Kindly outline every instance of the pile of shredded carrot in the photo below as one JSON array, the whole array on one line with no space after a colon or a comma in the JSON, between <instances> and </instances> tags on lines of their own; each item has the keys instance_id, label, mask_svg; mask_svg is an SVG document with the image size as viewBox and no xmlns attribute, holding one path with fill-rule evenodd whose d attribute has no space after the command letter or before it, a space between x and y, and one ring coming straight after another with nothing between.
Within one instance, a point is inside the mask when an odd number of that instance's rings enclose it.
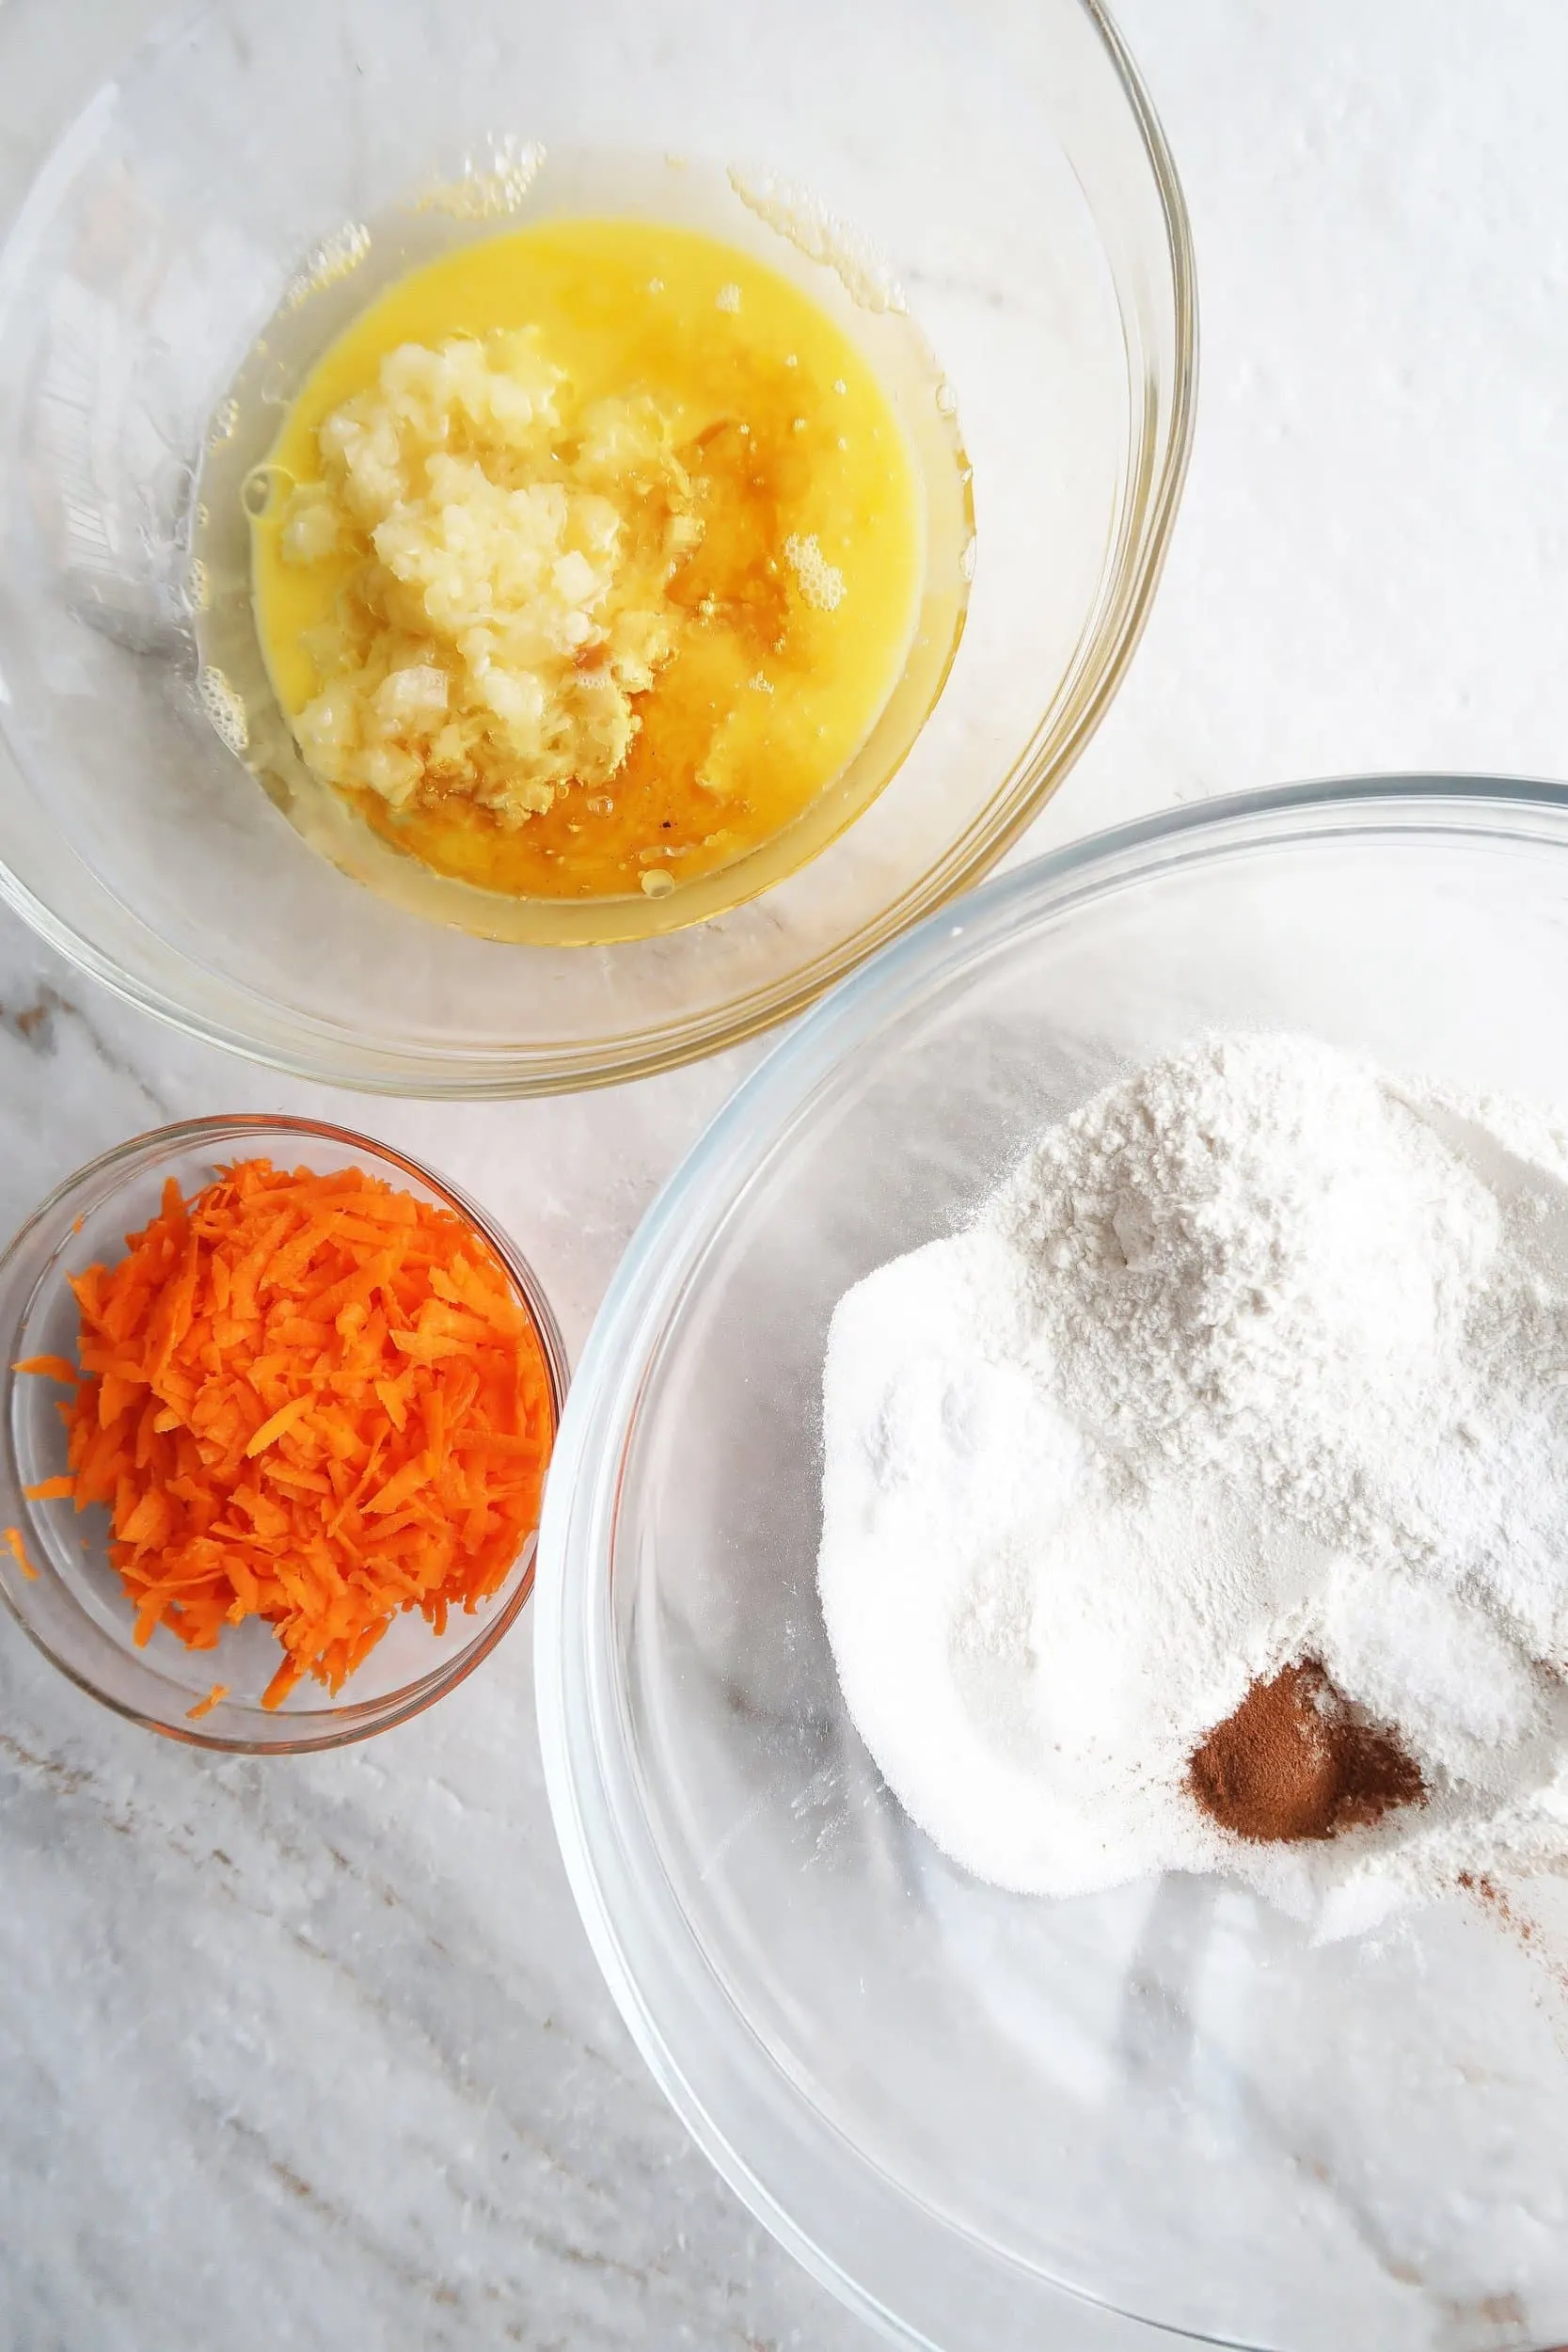
<instances>
[{"instance_id":1,"label":"pile of shredded carrot","mask_svg":"<svg viewBox=\"0 0 1568 2352\"><path fill-rule=\"evenodd\" d=\"M111 1557L135 1606L138 1644L164 1623L196 1650L214 1647L225 1628L257 1614L273 1624L285 1654L262 1703L276 1707L307 1672L337 1692L402 1610L419 1608L440 1633L451 1609L472 1610L502 1583L534 1526L554 1428L551 1391L535 1329L503 1266L465 1220L355 1169L324 1176L255 1159L232 1166L187 1203L171 1181L156 1218L127 1240L127 1256L71 1279L81 1315L80 1370L56 1357L32 1358L17 1369L73 1383L63 1408L71 1474L28 1490L36 1501L71 1496L79 1510L104 1503L112 1513Z\"/></svg>"}]
</instances>

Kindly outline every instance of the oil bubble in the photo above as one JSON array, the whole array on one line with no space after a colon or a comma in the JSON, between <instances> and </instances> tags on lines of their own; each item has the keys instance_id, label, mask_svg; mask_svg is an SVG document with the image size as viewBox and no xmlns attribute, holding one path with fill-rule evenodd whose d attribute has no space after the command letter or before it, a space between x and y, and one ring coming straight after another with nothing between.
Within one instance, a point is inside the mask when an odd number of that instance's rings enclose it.
<instances>
[{"instance_id":1,"label":"oil bubble","mask_svg":"<svg viewBox=\"0 0 1568 2352\"><path fill-rule=\"evenodd\" d=\"M246 514L258 520L294 487L293 478L285 469L264 462L253 468L245 478L241 490L241 501Z\"/></svg>"},{"instance_id":2,"label":"oil bubble","mask_svg":"<svg viewBox=\"0 0 1568 2352\"><path fill-rule=\"evenodd\" d=\"M268 365L261 380L258 396L262 405L270 406L287 406L292 401L297 388L298 371L285 358L274 358Z\"/></svg>"},{"instance_id":3,"label":"oil bubble","mask_svg":"<svg viewBox=\"0 0 1568 2352\"><path fill-rule=\"evenodd\" d=\"M249 743L248 726L242 698L223 671L208 665L200 671L198 680L198 693L207 718L227 747L237 756L243 756Z\"/></svg>"}]
</instances>

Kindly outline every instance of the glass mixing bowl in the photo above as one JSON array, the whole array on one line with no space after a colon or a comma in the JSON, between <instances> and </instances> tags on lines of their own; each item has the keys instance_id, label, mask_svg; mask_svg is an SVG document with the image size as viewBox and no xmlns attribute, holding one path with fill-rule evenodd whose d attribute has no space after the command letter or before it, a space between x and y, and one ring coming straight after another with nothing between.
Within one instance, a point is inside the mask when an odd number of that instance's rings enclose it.
<instances>
[{"instance_id":1,"label":"glass mixing bowl","mask_svg":"<svg viewBox=\"0 0 1568 2352\"><path fill-rule=\"evenodd\" d=\"M38 1208L0 1258L0 1524L19 1531L27 1564L0 1546L0 1597L39 1647L80 1687L134 1721L189 1743L242 1753L298 1753L353 1742L409 1719L458 1686L519 1617L532 1588L537 1540L530 1534L499 1589L472 1613L455 1610L439 1635L419 1612L403 1612L336 1695L308 1676L273 1709L261 1699L283 1655L273 1630L258 1619L227 1629L215 1649L193 1650L164 1626L142 1646L134 1641L134 1609L108 1557L108 1514L98 1507L79 1515L70 1500L28 1500L25 1489L66 1470L58 1383L13 1370L17 1360L51 1354L74 1363L80 1318L67 1277L122 1255L124 1237L156 1216L165 1183L172 1177L187 1199L233 1160L267 1156L278 1167L307 1166L320 1174L355 1167L465 1219L506 1268L539 1341L558 1426L569 1379L563 1340L537 1278L513 1244L471 1201L427 1168L367 1136L315 1121L237 1115L182 1123L134 1138L78 1171ZM219 1682L228 1694L203 1712L192 1714Z\"/></svg>"},{"instance_id":2,"label":"glass mixing bowl","mask_svg":"<svg viewBox=\"0 0 1568 2352\"><path fill-rule=\"evenodd\" d=\"M1185 213L1158 123L1099 0L867 0L739 11L727 0L472 0L457 13L412 0L220 0L179 15L103 79L89 40L63 42L54 0L8 0L0 24L0 889L51 941L100 977L184 1026L306 1075L421 1095L525 1092L623 1078L715 1049L797 1010L873 948L981 875L1027 823L1091 732L1131 654L1160 567L1185 467L1195 380L1195 295ZM800 184L881 253L945 372L929 397L956 412L973 467L977 541L966 630L940 702L895 776L863 815L807 866L745 906L657 939L571 948L484 939L429 920L355 883L299 837L221 734L229 706L202 675L197 630L209 583L192 563L199 468L228 389L262 326L297 286L319 307L325 342L354 297L356 233L436 182L476 185L538 141L547 158L516 219L553 203L548 151L672 151ZM259 393L282 414L300 352Z\"/></svg>"},{"instance_id":3,"label":"glass mixing bowl","mask_svg":"<svg viewBox=\"0 0 1568 2352\"><path fill-rule=\"evenodd\" d=\"M1132 2351L1158 2328L1276 2352L1467 2352L1568 2341L1568 1930L1538 1888L1531 1944L1459 1898L1365 1939L1312 1947L1294 1925L1224 1880L1181 1875L1077 1901L1030 1900L984 1886L946 1861L899 1811L844 1714L816 1603L822 1350L833 1303L867 1269L962 1222L1032 1135L1124 1070L1209 1027L1256 1025L1309 1031L1411 1074L1568 1103L1568 790L1416 779L1230 800L1090 840L1001 880L890 950L806 1020L729 1103L646 1219L601 1311L564 1418L541 1536L535 1670L549 1795L576 1895L608 1980L660 2084L730 2183L817 2275L898 2343L956 2352Z\"/></svg>"}]
</instances>

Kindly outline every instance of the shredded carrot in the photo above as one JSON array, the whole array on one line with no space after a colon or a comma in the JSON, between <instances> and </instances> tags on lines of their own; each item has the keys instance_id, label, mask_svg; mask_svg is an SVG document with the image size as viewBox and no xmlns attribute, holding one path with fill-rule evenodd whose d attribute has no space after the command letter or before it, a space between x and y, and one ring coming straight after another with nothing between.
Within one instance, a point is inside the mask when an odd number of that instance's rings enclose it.
<instances>
[{"instance_id":1,"label":"shredded carrot","mask_svg":"<svg viewBox=\"0 0 1568 2352\"><path fill-rule=\"evenodd\" d=\"M0 1539L10 1552L22 1573L29 1581L38 1581L39 1572L28 1556L21 1532L13 1525L0 1531Z\"/></svg>"},{"instance_id":2,"label":"shredded carrot","mask_svg":"<svg viewBox=\"0 0 1568 2352\"><path fill-rule=\"evenodd\" d=\"M186 1711L187 1720L196 1721L204 1717L214 1708L229 1692L229 1686L219 1682L214 1682L205 1695Z\"/></svg>"},{"instance_id":3,"label":"shredded carrot","mask_svg":"<svg viewBox=\"0 0 1568 2352\"><path fill-rule=\"evenodd\" d=\"M61 1408L69 1435L70 1478L50 1478L29 1494L111 1511L111 1558L135 1606L137 1643L165 1624L194 1649L214 1649L227 1628L255 1615L271 1622L285 1653L262 1702L276 1707L306 1674L336 1692L401 1611L419 1609L438 1631L452 1610L472 1611L501 1585L533 1527L554 1432L551 1390L536 1332L503 1265L465 1220L353 1168L325 1176L256 1159L230 1166L188 1202L171 1181L156 1217L127 1239L125 1258L71 1279L81 1318L79 1373L59 1358L32 1358L16 1369L77 1384ZM26 1569L19 1533L4 1537Z\"/></svg>"},{"instance_id":4,"label":"shredded carrot","mask_svg":"<svg viewBox=\"0 0 1568 2352\"><path fill-rule=\"evenodd\" d=\"M71 1498L75 1490L75 1480L68 1474L50 1478L24 1488L24 1494L27 1501L45 1501Z\"/></svg>"},{"instance_id":5,"label":"shredded carrot","mask_svg":"<svg viewBox=\"0 0 1568 2352\"><path fill-rule=\"evenodd\" d=\"M81 1376L77 1369L63 1358L53 1355L40 1355L20 1360L11 1367L16 1373L39 1375L75 1386Z\"/></svg>"}]
</instances>

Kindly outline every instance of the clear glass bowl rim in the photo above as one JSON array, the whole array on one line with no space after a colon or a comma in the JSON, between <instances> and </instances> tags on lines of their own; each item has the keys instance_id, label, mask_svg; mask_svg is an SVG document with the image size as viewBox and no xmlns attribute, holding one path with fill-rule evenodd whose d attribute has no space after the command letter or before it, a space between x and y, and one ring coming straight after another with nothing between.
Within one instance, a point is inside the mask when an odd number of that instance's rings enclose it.
<instances>
[{"instance_id":1,"label":"clear glass bowl rim","mask_svg":"<svg viewBox=\"0 0 1568 2352\"><path fill-rule=\"evenodd\" d=\"M1130 501L1071 691L1050 724L1045 717L992 794L990 821L961 856L942 859L895 905L795 975L691 1022L673 1022L643 1038L573 1043L536 1056L515 1044L446 1052L362 1043L332 1020L294 1011L279 1021L259 1004L244 1022L201 1008L152 977L135 974L101 949L0 860L0 898L74 967L177 1029L294 1076L375 1093L452 1099L499 1099L592 1089L657 1073L728 1048L792 1018L904 930L982 881L1027 828L1085 750L1119 687L1142 634L1163 570L1187 471L1195 422L1198 354L1196 273L1190 221L1175 162L1148 92L1103 0L1076 0L1106 56L1139 136L1164 227L1173 349L1164 426L1149 430L1160 403L1134 381ZM161 15L119 68L146 61L198 14L207 0L188 0ZM0 219L0 253L33 199L34 179L12 217ZM55 129L65 136L79 106ZM12 757L0 737L0 759Z\"/></svg>"},{"instance_id":2,"label":"clear glass bowl rim","mask_svg":"<svg viewBox=\"0 0 1568 2352\"><path fill-rule=\"evenodd\" d=\"M410 1154L356 1130L285 1114L234 1113L179 1122L134 1136L78 1168L39 1204L0 1252L0 1262L8 1262L40 1228L116 1168L144 1165L177 1152L214 1147L259 1133L287 1134L363 1153L425 1185L477 1231L499 1259L517 1287L541 1343L558 1437L571 1377L566 1347L552 1308L535 1272L506 1232L462 1190ZM515 1623L534 1588L538 1558L537 1542L533 1558L512 1595L464 1647L417 1682L378 1701L346 1701L314 1718L319 1726L292 1739L258 1742L209 1730L200 1723L166 1724L100 1688L51 1647L7 1591L0 1594L9 1614L50 1662L95 1701L164 1738L225 1753L273 1756L317 1752L364 1740L422 1712L467 1678ZM10 1477L19 1493L23 1481L12 1457L8 1408L0 1426L0 1443ZM8 1406L11 1381L8 1345L0 1389Z\"/></svg>"},{"instance_id":3,"label":"clear glass bowl rim","mask_svg":"<svg viewBox=\"0 0 1568 2352\"><path fill-rule=\"evenodd\" d=\"M757 1139L778 1140L842 1055L962 969L1043 921L1184 866L1208 865L1298 840L1448 836L1568 850L1568 783L1415 772L1306 783L1219 797L1092 834L1013 870L902 935L823 999L742 1083L704 1131L644 1216L607 1292L579 1360L540 1528L534 1677L546 1791L573 1896L610 1992L655 2079L709 2160L764 2225L815 2277L883 2337L914 2352L943 2352L907 2314L919 2304L908 2225L919 2217L928 2270L966 2261L971 2286L992 2286L996 2250L925 2206L856 2149L810 2102L765 2047L702 1948L638 1815L636 1761L613 1658L608 1576L625 1433L645 1380L648 1353L721 1213L754 1163ZM839 2242L905 2224L896 2309L820 2246L772 2181L788 2168L836 2217L853 2205L860 2227L837 2226ZM1127 2313L1020 2264L1015 2276L1038 2298L1053 2296L1064 2340L1125 2352L1142 2342L1215 2342ZM737 2107L752 2142L771 2141L763 2162L738 2143ZM700 2088L686 2070L694 2052L705 2077ZM723 2114L708 2086L721 2073Z\"/></svg>"}]
</instances>

